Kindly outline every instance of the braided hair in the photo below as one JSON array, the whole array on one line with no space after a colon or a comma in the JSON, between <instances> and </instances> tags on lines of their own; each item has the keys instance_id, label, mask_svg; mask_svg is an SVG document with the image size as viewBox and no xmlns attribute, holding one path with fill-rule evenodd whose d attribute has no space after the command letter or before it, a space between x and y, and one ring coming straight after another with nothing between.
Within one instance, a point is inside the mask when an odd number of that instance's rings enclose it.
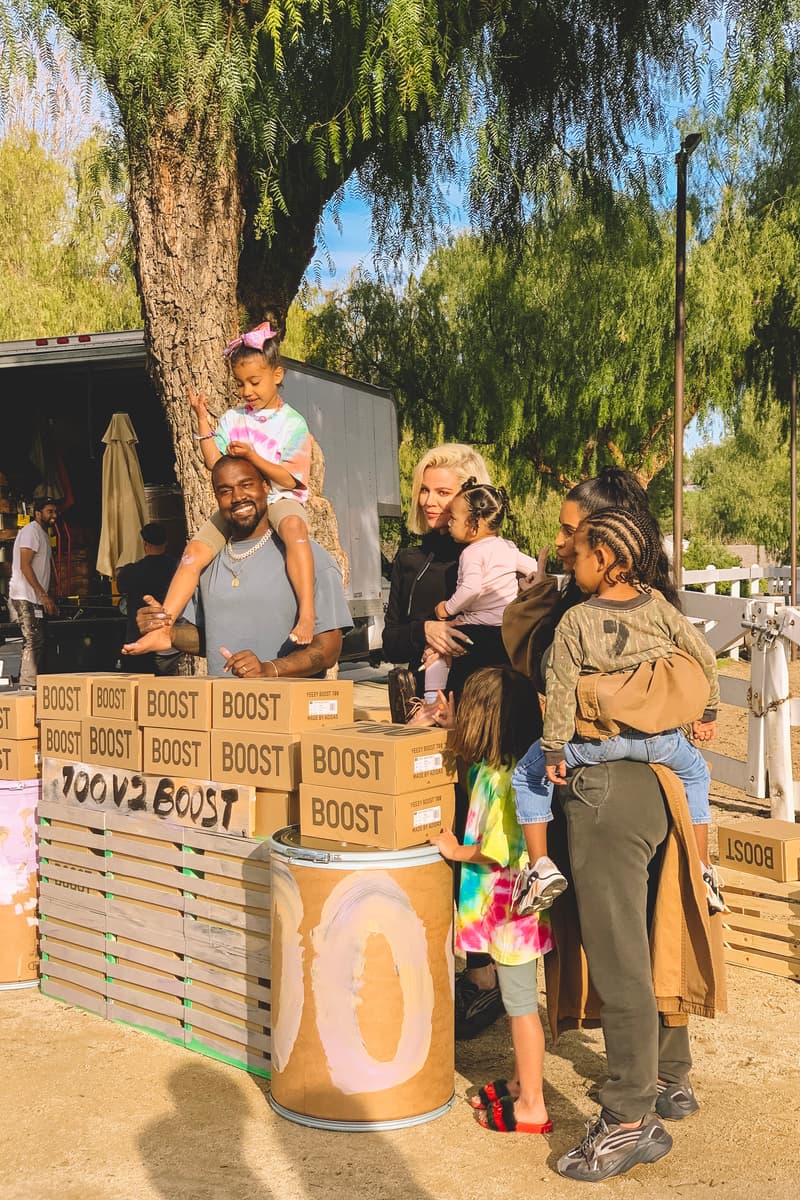
<instances>
[{"instance_id":1,"label":"braided hair","mask_svg":"<svg viewBox=\"0 0 800 1200\"><path fill-rule=\"evenodd\" d=\"M510 504L506 490L501 487L497 488L489 484L478 483L476 477L470 477L465 481L458 494L465 499L469 510L468 523L473 530L477 530L479 520L484 519L489 530L494 533L499 529L506 517L510 515Z\"/></svg>"},{"instance_id":2,"label":"braided hair","mask_svg":"<svg viewBox=\"0 0 800 1200\"><path fill-rule=\"evenodd\" d=\"M663 548L661 531L657 520L650 510L647 493L633 473L623 468L608 466L601 469L596 477L580 482L567 493L566 499L574 502L590 516L603 508L646 514L654 524L658 538L658 558L650 585L660 591L666 600L681 612L682 607L672 574L671 565Z\"/></svg>"},{"instance_id":3,"label":"braided hair","mask_svg":"<svg viewBox=\"0 0 800 1200\"><path fill-rule=\"evenodd\" d=\"M603 544L614 556L614 561L607 569L605 578L608 583L620 582L638 586L648 592L654 586L657 573L661 546L658 528L654 519L647 510L631 511L609 508L599 510L583 519L578 528L584 533L591 549ZM617 568L621 568L613 578L612 573Z\"/></svg>"}]
</instances>

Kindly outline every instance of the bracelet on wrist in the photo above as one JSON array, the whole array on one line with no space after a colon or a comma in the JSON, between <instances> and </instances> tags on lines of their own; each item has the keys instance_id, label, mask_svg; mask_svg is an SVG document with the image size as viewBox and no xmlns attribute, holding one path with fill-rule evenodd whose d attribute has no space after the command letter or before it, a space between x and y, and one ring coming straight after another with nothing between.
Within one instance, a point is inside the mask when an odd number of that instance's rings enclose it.
<instances>
[{"instance_id":1,"label":"bracelet on wrist","mask_svg":"<svg viewBox=\"0 0 800 1200\"><path fill-rule=\"evenodd\" d=\"M211 432L206 434L201 434L193 433L192 435L193 439L198 441L207 440L216 436L214 432Z\"/></svg>"},{"instance_id":2,"label":"bracelet on wrist","mask_svg":"<svg viewBox=\"0 0 800 1200\"><path fill-rule=\"evenodd\" d=\"M279 678L279 672L278 674L276 663L272 660L268 660L266 664L272 666L274 672L274 676L276 679Z\"/></svg>"}]
</instances>

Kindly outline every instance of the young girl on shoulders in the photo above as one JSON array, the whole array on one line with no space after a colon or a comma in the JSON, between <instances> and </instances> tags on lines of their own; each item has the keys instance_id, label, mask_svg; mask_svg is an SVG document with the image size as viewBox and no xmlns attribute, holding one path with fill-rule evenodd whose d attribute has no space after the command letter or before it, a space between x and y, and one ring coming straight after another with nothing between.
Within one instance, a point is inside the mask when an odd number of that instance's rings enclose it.
<instances>
[{"instance_id":1,"label":"young girl on shoulders","mask_svg":"<svg viewBox=\"0 0 800 1200\"><path fill-rule=\"evenodd\" d=\"M515 764L541 728L537 695L531 682L508 666L481 669L467 680L459 705L455 726L455 751L468 762L469 809L463 846L450 829L430 838L445 859L462 862L456 943L460 950L490 953L495 963L502 998L510 1020L515 1059L512 1077L487 1084L470 1103L480 1111L479 1120L483 1127L502 1132L547 1133L552 1130L543 1095L544 1036L538 1010L537 962L553 945L547 914L540 913L522 916L512 911L512 896L518 874L528 861L523 836L515 815L511 775Z\"/></svg>"},{"instance_id":2,"label":"young girl on shoulders","mask_svg":"<svg viewBox=\"0 0 800 1200\"><path fill-rule=\"evenodd\" d=\"M270 486L268 511L271 528L278 534L286 549L286 570L298 603L297 621L289 636L294 643L307 645L314 636L314 568L305 509L311 460L311 437L304 417L281 399L278 390L285 374L280 354L280 331L268 320L230 342L222 352L231 369L239 397L239 405L226 411L212 429L205 395L189 391L189 400L197 420L196 438L209 471L224 453L244 459L259 470ZM218 512L189 541L163 603L170 622L179 617L197 587L201 572L219 554L228 552L228 532L224 521ZM134 653L170 648L170 631L167 625L146 635L124 650ZM232 571L232 587L238 584L238 575Z\"/></svg>"},{"instance_id":3,"label":"young girl on shoulders","mask_svg":"<svg viewBox=\"0 0 800 1200\"><path fill-rule=\"evenodd\" d=\"M448 529L453 540L464 545L459 561L456 591L448 598L436 605L435 614L439 620L450 620L457 625L476 625L501 627L505 608L518 594L520 577L528 577L539 569L537 560L519 550L513 542L500 536L500 528L509 511L508 497L504 489L478 483L470 477L452 501ZM425 655L425 699L428 704L435 700L437 692L445 688L450 666L450 660L428 649Z\"/></svg>"}]
</instances>

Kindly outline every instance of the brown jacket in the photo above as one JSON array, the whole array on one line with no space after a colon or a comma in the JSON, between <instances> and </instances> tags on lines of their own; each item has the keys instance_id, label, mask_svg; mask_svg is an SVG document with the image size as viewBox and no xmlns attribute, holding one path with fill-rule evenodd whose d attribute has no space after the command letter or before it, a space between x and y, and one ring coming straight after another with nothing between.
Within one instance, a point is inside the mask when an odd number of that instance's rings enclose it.
<instances>
[{"instance_id":1,"label":"brown jacket","mask_svg":"<svg viewBox=\"0 0 800 1200\"><path fill-rule=\"evenodd\" d=\"M709 689L707 680L700 664L690 654L676 648L670 656L640 663L636 668L609 674L595 673L580 676L577 687L576 733L583 737L604 740L632 728L647 734L653 734L688 725L702 717L708 701Z\"/></svg>"},{"instance_id":2,"label":"brown jacket","mask_svg":"<svg viewBox=\"0 0 800 1200\"><path fill-rule=\"evenodd\" d=\"M692 656L676 648L670 657L640 664L632 670L610 674L592 674L580 677L577 687L576 732L582 737L604 740L630 727L649 734L687 725L702 716L708 699L708 684L701 666ZM541 693L545 691L542 658L552 643L556 627L564 614L582 597L574 583L560 592L555 577L548 577L521 592L505 610L502 627L502 638L512 666L530 678Z\"/></svg>"},{"instance_id":3,"label":"brown jacket","mask_svg":"<svg viewBox=\"0 0 800 1200\"><path fill-rule=\"evenodd\" d=\"M552 643L556 627L566 611L583 598L574 581L560 592L556 577L549 576L522 591L504 610L502 625L502 639L512 667L531 678L540 693L544 693L544 674L541 663L542 656Z\"/></svg>"},{"instance_id":4,"label":"brown jacket","mask_svg":"<svg viewBox=\"0 0 800 1200\"><path fill-rule=\"evenodd\" d=\"M727 1009L721 914L710 918L685 794L679 780L667 767L653 765L672 819L665 846L650 933L653 984L658 1008L666 1025L686 1024L689 1014L711 1017ZM599 1026L600 1002L591 982L580 938L580 928L573 888L569 888L550 911L555 948L545 959L548 1016L553 1038L566 1029ZM568 864L565 823L562 815L550 824L547 837L552 854L563 868Z\"/></svg>"}]
</instances>

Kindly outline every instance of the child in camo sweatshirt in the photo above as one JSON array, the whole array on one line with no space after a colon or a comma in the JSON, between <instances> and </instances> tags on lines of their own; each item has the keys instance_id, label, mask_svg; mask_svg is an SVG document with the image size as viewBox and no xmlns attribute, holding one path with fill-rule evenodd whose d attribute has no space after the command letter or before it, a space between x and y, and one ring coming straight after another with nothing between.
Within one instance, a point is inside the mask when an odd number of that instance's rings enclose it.
<instances>
[{"instance_id":1,"label":"child in camo sweatshirt","mask_svg":"<svg viewBox=\"0 0 800 1200\"><path fill-rule=\"evenodd\" d=\"M677 727L650 734L632 728L617 736L590 740L575 738L578 680L583 674L628 671L643 663L671 655L677 648L691 655L701 665L710 689L704 713L692 726L693 737L703 742L715 736L719 691L715 657L707 642L681 613L649 586L659 550L657 529L647 514L604 509L584 519L575 534L575 581L589 599L567 611L557 628L546 672L546 707L543 736L518 763L513 777L518 819L523 829L532 867L521 877L516 899L517 911L535 911L548 906L567 886L563 875L547 856L546 822L550 820L553 786L565 783L567 768L625 758L663 764L675 771L685 787L711 912L725 910L714 868L708 862L709 770L699 750L690 744Z\"/></svg>"}]
</instances>

